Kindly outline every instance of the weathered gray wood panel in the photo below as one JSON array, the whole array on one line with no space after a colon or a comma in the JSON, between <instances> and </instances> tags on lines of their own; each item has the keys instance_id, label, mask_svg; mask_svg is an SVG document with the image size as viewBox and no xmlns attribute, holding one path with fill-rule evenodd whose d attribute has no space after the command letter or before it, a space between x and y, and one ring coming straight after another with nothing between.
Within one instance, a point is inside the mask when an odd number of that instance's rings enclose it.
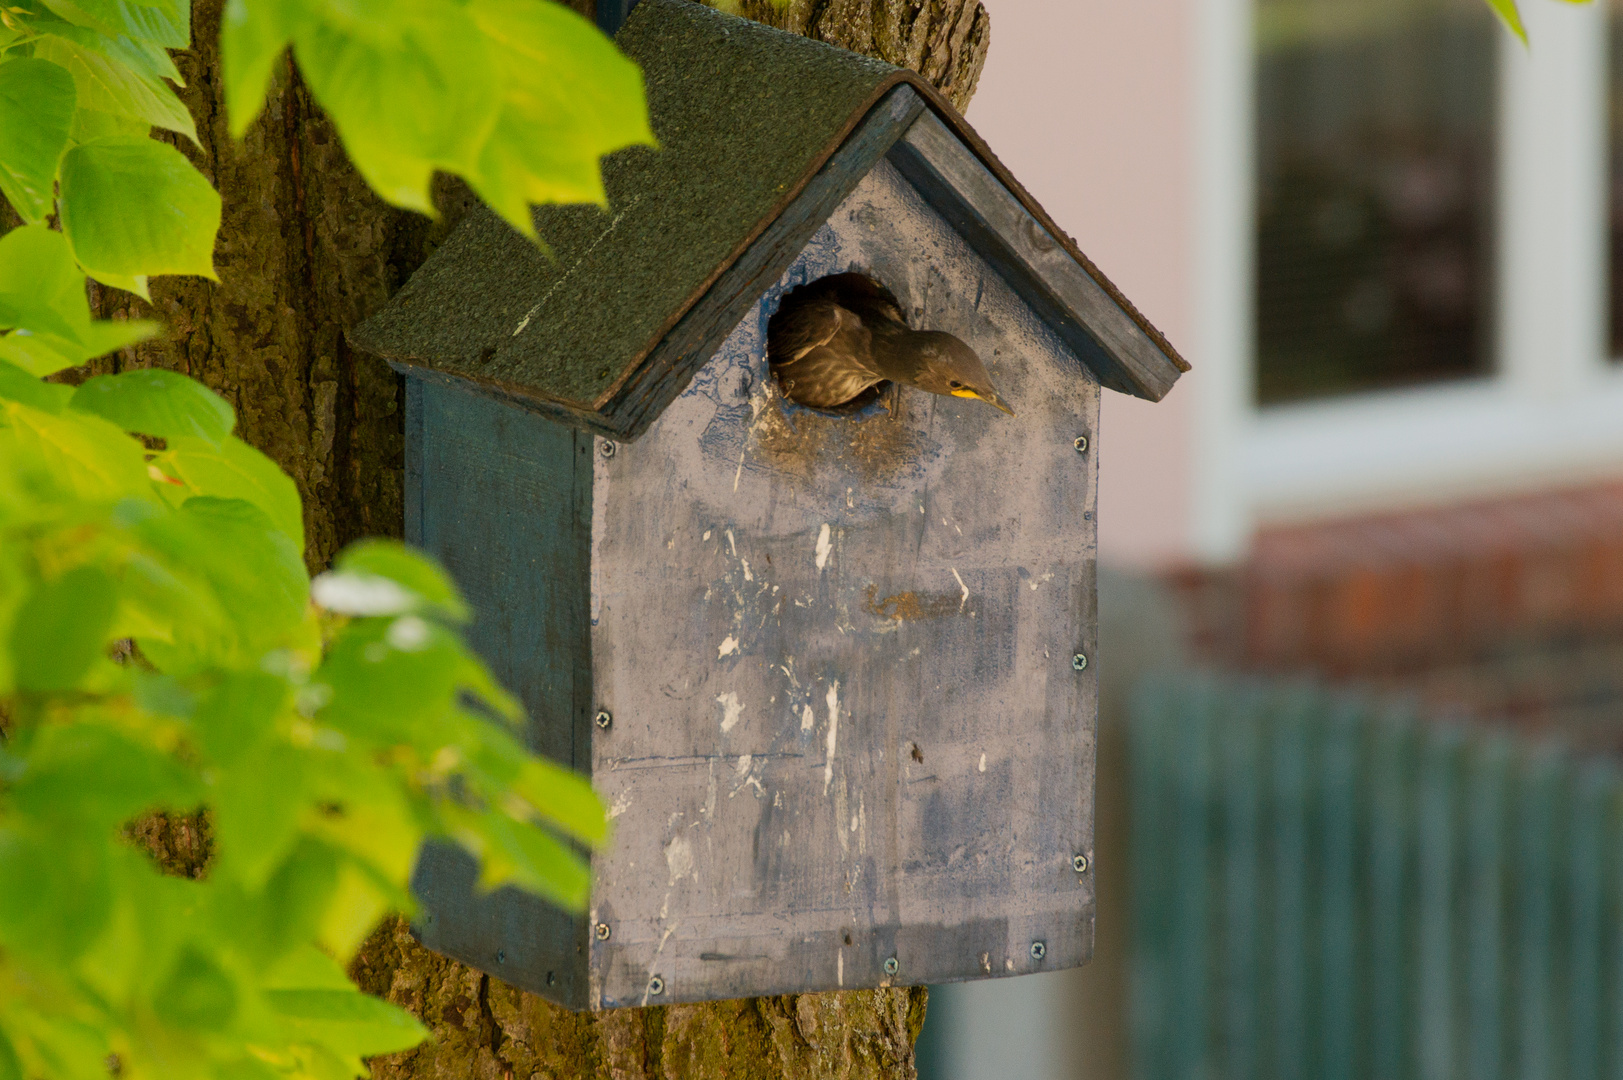
<instances>
[{"instance_id":1,"label":"weathered gray wood panel","mask_svg":"<svg viewBox=\"0 0 1623 1080\"><path fill-rule=\"evenodd\" d=\"M1170 389L1183 370L1086 269L1075 261L1059 242L938 118L927 112L919 117L890 152L890 160L981 256L989 261L1061 336L1106 387L1158 402Z\"/></svg>"},{"instance_id":2,"label":"weathered gray wood panel","mask_svg":"<svg viewBox=\"0 0 1623 1080\"><path fill-rule=\"evenodd\" d=\"M477 613L468 641L529 710L531 745L537 752L584 771L589 768L591 690L586 619L588 604L592 437L463 389L410 377L407 381L407 538L443 561ZM412 880L426 910L416 929L427 946L578 1008L585 1004L585 923L512 888L480 895L475 861L453 845L426 846Z\"/></svg>"},{"instance_id":3,"label":"weathered gray wood panel","mask_svg":"<svg viewBox=\"0 0 1623 1080\"><path fill-rule=\"evenodd\" d=\"M1073 869L1074 855L1091 853L1095 674L1072 664L1094 650L1094 457L1072 446L1096 427L1099 388L1078 359L889 164L866 176L777 284L641 439L595 459L591 610L593 681L614 726L593 734L593 778L618 820L614 846L596 858L592 917L610 936L590 941L593 1007L984 977L1077 965L1092 952L1092 878ZM877 275L905 300L917 325L952 331L980 350L1016 419L977 402L904 392L894 416L877 405L850 419L784 406L763 360L765 322L784 289L852 267Z\"/></svg>"}]
</instances>

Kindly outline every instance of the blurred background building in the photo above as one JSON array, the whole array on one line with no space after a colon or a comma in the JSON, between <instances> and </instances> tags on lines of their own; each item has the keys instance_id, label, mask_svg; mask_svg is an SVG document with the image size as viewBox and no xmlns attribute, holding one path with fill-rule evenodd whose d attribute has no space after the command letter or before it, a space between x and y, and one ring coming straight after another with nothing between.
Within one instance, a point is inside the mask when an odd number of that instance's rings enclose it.
<instances>
[{"instance_id":1,"label":"blurred background building","mask_svg":"<svg viewBox=\"0 0 1623 1080\"><path fill-rule=\"evenodd\" d=\"M1521 0L1531 48L1504 32L1482 0L988 0L994 41L970 120L1043 204L1195 365L1160 406L1108 394L1100 428L1101 704L1097 959L1085 970L946 988L934 993L919 1056L923 1080L1288 1076L1600 1076L1623 1070L1623 917L1612 760L1623 745L1623 5ZM1215 678L1155 683L1156 673L1199 669ZM1147 861L1199 870L1156 879Z\"/></svg>"}]
</instances>

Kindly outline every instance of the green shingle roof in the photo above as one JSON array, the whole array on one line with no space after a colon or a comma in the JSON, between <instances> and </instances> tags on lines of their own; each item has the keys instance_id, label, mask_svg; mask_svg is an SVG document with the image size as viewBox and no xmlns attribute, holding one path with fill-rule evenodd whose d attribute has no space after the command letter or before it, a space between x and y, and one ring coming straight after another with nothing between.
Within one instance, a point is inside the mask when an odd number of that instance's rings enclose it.
<instances>
[{"instance_id":1,"label":"green shingle roof","mask_svg":"<svg viewBox=\"0 0 1623 1080\"><path fill-rule=\"evenodd\" d=\"M644 69L652 124L660 149L635 148L612 155L603 164L610 207L544 207L535 210L535 225L552 251L547 255L485 208L474 210L383 309L349 335L357 347L425 375L458 378L586 428L627 437L639 433L687 381L721 338L685 329L679 357L651 360L670 333L725 272L734 271L761 234L810 190L819 170L894 87L907 83L971 143L1051 233L1063 237L939 96L913 72L713 10L689 0L641 0L616 41ZM1183 369L1168 345L1112 288L1111 293ZM1066 245L1107 289L1111 288L1066 239ZM678 383L650 396L649 382Z\"/></svg>"}]
</instances>

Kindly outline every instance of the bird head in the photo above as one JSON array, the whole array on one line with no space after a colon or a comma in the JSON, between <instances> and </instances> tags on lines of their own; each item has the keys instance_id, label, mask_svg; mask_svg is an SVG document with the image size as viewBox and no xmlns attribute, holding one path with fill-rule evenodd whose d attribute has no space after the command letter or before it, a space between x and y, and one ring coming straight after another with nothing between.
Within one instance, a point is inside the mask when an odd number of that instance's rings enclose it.
<instances>
[{"instance_id":1,"label":"bird head","mask_svg":"<svg viewBox=\"0 0 1623 1080\"><path fill-rule=\"evenodd\" d=\"M984 365L973 349L952 334L936 331L923 331L912 334L912 345L918 361L912 384L931 393L983 400L1013 417L1014 412L999 396Z\"/></svg>"}]
</instances>

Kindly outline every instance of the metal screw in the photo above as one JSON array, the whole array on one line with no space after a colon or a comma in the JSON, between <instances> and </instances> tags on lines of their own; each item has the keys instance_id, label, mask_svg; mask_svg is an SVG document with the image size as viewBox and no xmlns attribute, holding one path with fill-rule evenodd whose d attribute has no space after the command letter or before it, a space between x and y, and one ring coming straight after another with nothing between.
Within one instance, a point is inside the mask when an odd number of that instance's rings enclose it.
<instances>
[{"instance_id":1,"label":"metal screw","mask_svg":"<svg viewBox=\"0 0 1623 1080\"><path fill-rule=\"evenodd\" d=\"M1089 862L1088 857L1084 854L1077 854L1073 856L1072 865L1075 872L1079 874L1086 873L1089 867Z\"/></svg>"},{"instance_id":2,"label":"metal screw","mask_svg":"<svg viewBox=\"0 0 1623 1080\"><path fill-rule=\"evenodd\" d=\"M605 439L600 447L601 456L605 458L612 458L616 451L615 444L611 441Z\"/></svg>"},{"instance_id":3,"label":"metal screw","mask_svg":"<svg viewBox=\"0 0 1623 1080\"><path fill-rule=\"evenodd\" d=\"M496 953L496 960L498 964L505 963L505 952L500 950Z\"/></svg>"},{"instance_id":4,"label":"metal screw","mask_svg":"<svg viewBox=\"0 0 1623 1080\"><path fill-rule=\"evenodd\" d=\"M595 720L596 726L600 729L607 730L612 726L612 715L607 709L601 709L596 713Z\"/></svg>"},{"instance_id":5,"label":"metal screw","mask_svg":"<svg viewBox=\"0 0 1623 1080\"><path fill-rule=\"evenodd\" d=\"M894 955L885 959L882 966L886 975L895 975L899 970L899 961Z\"/></svg>"},{"instance_id":6,"label":"metal screw","mask_svg":"<svg viewBox=\"0 0 1623 1080\"><path fill-rule=\"evenodd\" d=\"M665 983L661 976L655 975L650 978L648 985L648 993L652 996L657 996L662 994L665 989Z\"/></svg>"},{"instance_id":7,"label":"metal screw","mask_svg":"<svg viewBox=\"0 0 1623 1080\"><path fill-rule=\"evenodd\" d=\"M595 935L598 941L608 941L611 935L611 929L607 923L600 922L595 925Z\"/></svg>"},{"instance_id":8,"label":"metal screw","mask_svg":"<svg viewBox=\"0 0 1623 1080\"><path fill-rule=\"evenodd\" d=\"M1087 437L1084 435L1076 438L1073 443L1075 450L1079 453L1086 453L1089 444Z\"/></svg>"},{"instance_id":9,"label":"metal screw","mask_svg":"<svg viewBox=\"0 0 1623 1080\"><path fill-rule=\"evenodd\" d=\"M1074 670L1079 671L1085 670L1088 665L1088 661L1085 655L1080 653L1073 654L1071 663Z\"/></svg>"},{"instance_id":10,"label":"metal screw","mask_svg":"<svg viewBox=\"0 0 1623 1080\"><path fill-rule=\"evenodd\" d=\"M1032 943L1030 949L1030 955L1035 960L1042 960L1046 954L1046 946L1044 942L1039 940Z\"/></svg>"}]
</instances>

